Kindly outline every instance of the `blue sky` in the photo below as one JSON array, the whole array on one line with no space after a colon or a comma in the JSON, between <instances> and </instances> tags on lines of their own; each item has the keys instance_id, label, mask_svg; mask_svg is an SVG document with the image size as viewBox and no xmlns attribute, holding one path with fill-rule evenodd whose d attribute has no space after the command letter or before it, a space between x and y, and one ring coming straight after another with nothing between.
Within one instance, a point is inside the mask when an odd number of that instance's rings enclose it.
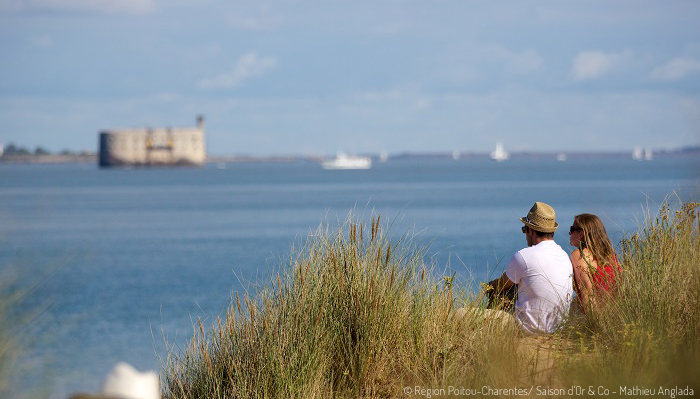
<instances>
[{"instance_id":1,"label":"blue sky","mask_svg":"<svg viewBox=\"0 0 700 399\"><path fill-rule=\"evenodd\" d=\"M198 113L206 118L208 149L210 154L293 155L332 154L339 150L351 152L489 151L502 140L507 150L577 151L582 150L628 151L635 147L671 148L700 143L700 1L618 1L336 0L221 1L217 0L0 0L0 141L56 149L96 149L99 129L125 127L193 126Z\"/></svg>"}]
</instances>

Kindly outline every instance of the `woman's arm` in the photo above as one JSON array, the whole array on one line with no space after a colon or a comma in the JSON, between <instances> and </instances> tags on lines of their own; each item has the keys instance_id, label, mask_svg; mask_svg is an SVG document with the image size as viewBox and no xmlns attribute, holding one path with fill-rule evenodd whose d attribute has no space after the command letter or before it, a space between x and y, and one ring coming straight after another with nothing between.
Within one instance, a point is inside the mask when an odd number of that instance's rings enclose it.
<instances>
[{"instance_id":1,"label":"woman's arm","mask_svg":"<svg viewBox=\"0 0 700 399\"><path fill-rule=\"evenodd\" d=\"M595 300L593 294L593 287L589 271L589 267L586 261L582 257L579 249L575 249L572 253L570 257L574 273L574 279L576 291L577 293L584 312L592 305Z\"/></svg>"}]
</instances>

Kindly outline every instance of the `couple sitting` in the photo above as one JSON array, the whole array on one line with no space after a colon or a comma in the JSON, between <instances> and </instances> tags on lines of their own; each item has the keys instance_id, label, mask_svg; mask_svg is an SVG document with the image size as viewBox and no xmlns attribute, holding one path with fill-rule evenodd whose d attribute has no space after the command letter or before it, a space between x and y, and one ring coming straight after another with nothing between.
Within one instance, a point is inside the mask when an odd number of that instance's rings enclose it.
<instances>
[{"instance_id":1,"label":"couple sitting","mask_svg":"<svg viewBox=\"0 0 700 399\"><path fill-rule=\"evenodd\" d=\"M597 216L590 214L577 215L570 229L570 244L577 248L569 255L554 241L553 237L558 225L555 220L555 211L551 206L537 201L526 216L519 219L525 224L522 228L528 247L516 252L511 259L506 270L501 277L488 283L489 308L499 307L500 299L505 297L514 302L514 309L510 309L506 301L506 311L512 310L514 314L497 314L498 317L507 318L513 317L519 326L528 333L551 333L558 329L568 314L574 292L576 292L581 308L585 311L599 305L601 301L614 284L619 268L613 247L602 223ZM491 310L490 312L504 312L500 310Z\"/></svg>"}]
</instances>

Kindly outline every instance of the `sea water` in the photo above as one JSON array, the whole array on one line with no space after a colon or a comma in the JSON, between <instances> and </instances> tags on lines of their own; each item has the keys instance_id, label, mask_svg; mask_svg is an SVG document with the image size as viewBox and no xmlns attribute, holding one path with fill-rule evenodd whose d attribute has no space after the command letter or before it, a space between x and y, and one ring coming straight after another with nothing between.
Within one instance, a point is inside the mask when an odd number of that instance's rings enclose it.
<instances>
[{"instance_id":1,"label":"sea water","mask_svg":"<svg viewBox=\"0 0 700 399\"><path fill-rule=\"evenodd\" d=\"M559 162L553 159L513 159L502 163L479 159L441 160L395 160L374 164L370 170L323 170L318 163L231 163L222 169L212 164L200 169L98 169L94 164L24 165L0 164L0 267L3 291L18 287L27 293L19 303L25 317L11 332L22 337L20 362L16 366L23 376L16 396L64 397L75 392L97 392L104 376L118 361L127 361L139 369L160 371L165 342L184 348L199 318L207 327L229 305L232 292L253 293L271 271L285 264L291 252L324 223L335 229L351 214L363 222L380 214L393 240L406 236L425 250L425 258L439 274L456 275L458 284L467 285L493 278L501 274L513 252L526 245L519 220L537 200L554 206L560 227L554 238L568 252L568 228L575 214L586 212L600 215L614 243L635 230L647 212L654 213L669 194L682 200L700 199L700 160L688 157L669 157L640 162L625 158L596 157Z\"/></svg>"}]
</instances>

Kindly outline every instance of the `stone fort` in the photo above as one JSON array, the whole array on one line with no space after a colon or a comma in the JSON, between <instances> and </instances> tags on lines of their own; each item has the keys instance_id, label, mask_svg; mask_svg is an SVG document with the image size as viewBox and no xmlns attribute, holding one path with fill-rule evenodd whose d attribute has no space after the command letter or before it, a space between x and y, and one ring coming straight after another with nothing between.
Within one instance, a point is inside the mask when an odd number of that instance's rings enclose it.
<instances>
[{"instance_id":1,"label":"stone fort","mask_svg":"<svg viewBox=\"0 0 700 399\"><path fill-rule=\"evenodd\" d=\"M99 163L100 167L137 166L202 166L206 159L206 153L204 135L204 118L198 115L196 128L158 128L116 129L102 130L99 135Z\"/></svg>"}]
</instances>

